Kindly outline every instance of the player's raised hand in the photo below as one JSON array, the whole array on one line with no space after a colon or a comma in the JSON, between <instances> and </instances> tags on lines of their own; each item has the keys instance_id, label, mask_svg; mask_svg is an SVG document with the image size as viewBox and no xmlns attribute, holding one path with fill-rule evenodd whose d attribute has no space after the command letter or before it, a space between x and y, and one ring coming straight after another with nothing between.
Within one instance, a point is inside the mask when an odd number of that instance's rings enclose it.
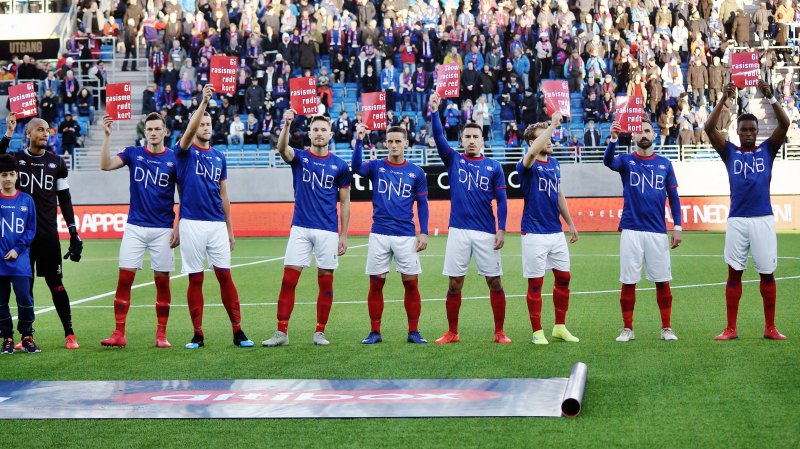
<instances>
[{"instance_id":1,"label":"player's raised hand","mask_svg":"<svg viewBox=\"0 0 800 449\"><path fill-rule=\"evenodd\" d=\"M559 127L561 125L563 118L562 113L557 111L555 112L554 112L551 118L551 125L554 129Z\"/></svg>"},{"instance_id":2,"label":"player's raised hand","mask_svg":"<svg viewBox=\"0 0 800 449\"><path fill-rule=\"evenodd\" d=\"M729 83L725 85L724 89L724 93L728 100L729 99L733 99L736 95L737 89L734 83Z\"/></svg>"},{"instance_id":3,"label":"player's raised hand","mask_svg":"<svg viewBox=\"0 0 800 449\"><path fill-rule=\"evenodd\" d=\"M434 92L430 97L429 102L429 106L432 113L433 113L437 112L440 104L441 99L440 98L437 93Z\"/></svg>"},{"instance_id":4,"label":"player's raised hand","mask_svg":"<svg viewBox=\"0 0 800 449\"><path fill-rule=\"evenodd\" d=\"M338 256L343 256L346 252L348 248L348 240L346 235L341 235L339 236L338 249Z\"/></svg>"},{"instance_id":5,"label":"player's raised hand","mask_svg":"<svg viewBox=\"0 0 800 449\"><path fill-rule=\"evenodd\" d=\"M356 126L356 132L357 140L363 140L366 135L367 129L364 123L358 123Z\"/></svg>"},{"instance_id":6,"label":"player's raised hand","mask_svg":"<svg viewBox=\"0 0 800 449\"><path fill-rule=\"evenodd\" d=\"M284 112L283 116L283 120L286 126L290 126L293 121L295 117L295 113L292 109L288 109Z\"/></svg>"},{"instance_id":7,"label":"player's raised hand","mask_svg":"<svg viewBox=\"0 0 800 449\"><path fill-rule=\"evenodd\" d=\"M15 113L11 112L7 117L6 120L7 130L6 135L13 135L14 132L17 124L16 117Z\"/></svg>"},{"instance_id":8,"label":"player's raised hand","mask_svg":"<svg viewBox=\"0 0 800 449\"><path fill-rule=\"evenodd\" d=\"M616 140L622 131L621 125L619 121L614 121L610 129L610 135L612 139Z\"/></svg>"},{"instance_id":9,"label":"player's raised hand","mask_svg":"<svg viewBox=\"0 0 800 449\"><path fill-rule=\"evenodd\" d=\"M772 88L769 84L762 80L759 80L758 83L757 87L758 89L766 99L771 99L773 96L773 92Z\"/></svg>"},{"instance_id":10,"label":"player's raised hand","mask_svg":"<svg viewBox=\"0 0 800 449\"><path fill-rule=\"evenodd\" d=\"M102 119L102 123L104 132L106 136L111 136L113 128L113 119L108 115L104 115Z\"/></svg>"},{"instance_id":11,"label":"player's raised hand","mask_svg":"<svg viewBox=\"0 0 800 449\"><path fill-rule=\"evenodd\" d=\"M496 250L503 248L504 244L505 235L505 231L501 230L500 230L496 232L494 248Z\"/></svg>"},{"instance_id":12,"label":"player's raised hand","mask_svg":"<svg viewBox=\"0 0 800 449\"><path fill-rule=\"evenodd\" d=\"M203 102L207 105L209 101L210 101L215 90L212 84L208 82L203 88L202 93L203 99L202 97L202 102Z\"/></svg>"},{"instance_id":13,"label":"player's raised hand","mask_svg":"<svg viewBox=\"0 0 800 449\"><path fill-rule=\"evenodd\" d=\"M682 231L678 230L674 230L671 237L671 248L674 249L678 247L681 244L682 240Z\"/></svg>"},{"instance_id":14,"label":"player's raised hand","mask_svg":"<svg viewBox=\"0 0 800 449\"><path fill-rule=\"evenodd\" d=\"M570 237L571 235L571 237L569 241L571 244L577 242L579 238L577 228L573 225L569 227Z\"/></svg>"},{"instance_id":15,"label":"player's raised hand","mask_svg":"<svg viewBox=\"0 0 800 449\"><path fill-rule=\"evenodd\" d=\"M15 260L18 258L18 254L15 249L11 249L4 257L4 260Z\"/></svg>"},{"instance_id":16,"label":"player's raised hand","mask_svg":"<svg viewBox=\"0 0 800 449\"><path fill-rule=\"evenodd\" d=\"M416 252L420 252L425 250L427 248L428 242L428 238L427 234L419 234L416 238Z\"/></svg>"}]
</instances>

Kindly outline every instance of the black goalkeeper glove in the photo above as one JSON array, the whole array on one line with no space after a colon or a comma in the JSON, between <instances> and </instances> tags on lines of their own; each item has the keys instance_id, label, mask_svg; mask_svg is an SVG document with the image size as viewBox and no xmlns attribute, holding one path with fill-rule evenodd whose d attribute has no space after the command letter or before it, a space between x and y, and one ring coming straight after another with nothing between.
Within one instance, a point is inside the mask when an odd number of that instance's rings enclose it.
<instances>
[{"instance_id":1,"label":"black goalkeeper glove","mask_svg":"<svg viewBox=\"0 0 800 449\"><path fill-rule=\"evenodd\" d=\"M64 256L64 260L69 259L74 262L78 262L80 261L83 249L83 243L78 235L76 227L73 225L69 226L70 239L70 243L69 248L67 252Z\"/></svg>"}]
</instances>

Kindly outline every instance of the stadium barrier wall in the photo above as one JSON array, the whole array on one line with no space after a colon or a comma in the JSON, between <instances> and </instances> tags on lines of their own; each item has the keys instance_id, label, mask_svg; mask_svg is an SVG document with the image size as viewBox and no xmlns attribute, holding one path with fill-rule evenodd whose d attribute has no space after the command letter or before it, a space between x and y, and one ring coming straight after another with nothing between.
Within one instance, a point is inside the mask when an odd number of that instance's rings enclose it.
<instances>
[{"instance_id":1,"label":"stadium barrier wall","mask_svg":"<svg viewBox=\"0 0 800 449\"><path fill-rule=\"evenodd\" d=\"M273 203L232 203L234 230L237 237L264 236L289 236L294 204L290 202ZM598 231L616 231L622 211L623 200L619 197L600 197L596 198L567 198L570 211L579 232ZM86 205L74 207L79 228L82 238L121 238L127 217L128 205ZM682 201L683 226L685 230L724 230L729 209L729 198L725 196L683 196ZM773 209L777 230L800 230L800 195L777 195L772 197ZM353 202L351 210L350 235L368 235L371 226L372 202ZM431 200L429 231L433 235L446 233L450 210L450 202L446 200ZM510 199L507 232L519 232L523 203L522 199ZM62 238L69 238L63 217L59 216L59 229ZM672 222L668 207L664 207L668 223Z\"/></svg>"}]
</instances>

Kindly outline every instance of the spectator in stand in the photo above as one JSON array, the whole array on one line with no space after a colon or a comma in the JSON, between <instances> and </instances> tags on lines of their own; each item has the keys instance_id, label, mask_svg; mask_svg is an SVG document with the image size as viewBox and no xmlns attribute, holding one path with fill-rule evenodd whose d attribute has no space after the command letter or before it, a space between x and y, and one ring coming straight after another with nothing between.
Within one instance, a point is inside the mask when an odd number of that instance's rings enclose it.
<instances>
[{"instance_id":1,"label":"spectator in stand","mask_svg":"<svg viewBox=\"0 0 800 449\"><path fill-rule=\"evenodd\" d=\"M574 49L570 57L564 66L564 77L569 80L569 88L571 92L581 92L583 85L583 80L585 76L585 67L584 62L581 58L577 49Z\"/></svg>"},{"instance_id":2,"label":"spectator in stand","mask_svg":"<svg viewBox=\"0 0 800 449\"><path fill-rule=\"evenodd\" d=\"M245 96L244 100L246 112L255 116L260 121L263 117L263 108L266 97L264 89L260 86L257 78L254 77L250 79L250 83L245 92Z\"/></svg>"},{"instance_id":3,"label":"spectator in stand","mask_svg":"<svg viewBox=\"0 0 800 449\"><path fill-rule=\"evenodd\" d=\"M479 76L479 80L481 96L485 97L485 99L490 111L494 111L494 98L497 93L498 88L495 73L488 65L484 65L483 69Z\"/></svg>"},{"instance_id":4,"label":"spectator in stand","mask_svg":"<svg viewBox=\"0 0 800 449\"><path fill-rule=\"evenodd\" d=\"M696 59L693 64L689 69L687 75L687 83L691 94L690 101L693 106L705 105L705 91L709 86L709 78L708 69L703 64L701 60Z\"/></svg>"},{"instance_id":5,"label":"spectator in stand","mask_svg":"<svg viewBox=\"0 0 800 449\"><path fill-rule=\"evenodd\" d=\"M142 98L142 115L146 116L152 112L156 112L157 108L156 101L156 84L149 84L143 93Z\"/></svg>"},{"instance_id":6,"label":"spectator in stand","mask_svg":"<svg viewBox=\"0 0 800 449\"><path fill-rule=\"evenodd\" d=\"M278 117L282 117L284 111L289 108L289 94L288 89L282 77L278 77L275 87L271 93L271 97L274 102L274 106L275 112L274 116Z\"/></svg>"},{"instance_id":7,"label":"spectator in stand","mask_svg":"<svg viewBox=\"0 0 800 449\"><path fill-rule=\"evenodd\" d=\"M74 120L71 112L67 111L64 115L64 119L59 126L58 131L61 136L63 155L72 155L78 142L78 139L81 134L81 126Z\"/></svg>"},{"instance_id":8,"label":"spectator in stand","mask_svg":"<svg viewBox=\"0 0 800 449\"><path fill-rule=\"evenodd\" d=\"M80 90L80 86L78 80L76 79L72 70L68 70L64 79L61 85L61 93L62 103L64 106L64 113L70 112L74 115L77 114L77 96Z\"/></svg>"},{"instance_id":9,"label":"spectator in stand","mask_svg":"<svg viewBox=\"0 0 800 449\"><path fill-rule=\"evenodd\" d=\"M680 129L677 140L677 144L682 152L684 146L691 146L696 144L695 135L692 126L688 121L683 121L680 126Z\"/></svg>"},{"instance_id":10,"label":"spectator in stand","mask_svg":"<svg viewBox=\"0 0 800 449\"><path fill-rule=\"evenodd\" d=\"M396 103L395 94L399 84L399 78L397 70L395 70L391 60L385 60L385 68L381 74L380 84L381 90L386 91L386 105L387 109L396 110Z\"/></svg>"},{"instance_id":11,"label":"spectator in stand","mask_svg":"<svg viewBox=\"0 0 800 449\"><path fill-rule=\"evenodd\" d=\"M334 82L342 83L345 82L348 70L348 66L343 54L341 53L332 53L334 54L332 66L332 71Z\"/></svg>"},{"instance_id":12,"label":"spectator in stand","mask_svg":"<svg viewBox=\"0 0 800 449\"><path fill-rule=\"evenodd\" d=\"M273 147L276 145L280 131L280 126L278 122L277 124L269 110L266 109L264 119L259 126L261 127L257 142L260 147L262 146L269 145Z\"/></svg>"},{"instance_id":13,"label":"spectator in stand","mask_svg":"<svg viewBox=\"0 0 800 449\"><path fill-rule=\"evenodd\" d=\"M244 134L244 144L257 144L260 130L259 121L253 113L248 113L248 117L247 121L244 125L245 129Z\"/></svg>"},{"instance_id":14,"label":"spectator in stand","mask_svg":"<svg viewBox=\"0 0 800 449\"><path fill-rule=\"evenodd\" d=\"M637 71L632 80L628 83L627 90L627 96L635 96L642 97L645 105L647 104L647 93L648 95L647 87L642 77L642 73Z\"/></svg>"},{"instance_id":15,"label":"spectator in stand","mask_svg":"<svg viewBox=\"0 0 800 449\"><path fill-rule=\"evenodd\" d=\"M352 121L350 120L346 111L342 110L340 113L339 118L334 121L333 126L333 131L334 133L333 138L336 143L350 142L353 136L353 130Z\"/></svg>"},{"instance_id":16,"label":"spectator in stand","mask_svg":"<svg viewBox=\"0 0 800 449\"><path fill-rule=\"evenodd\" d=\"M448 141L457 141L459 137L459 133L461 124L461 115L455 103L450 103L446 108L444 115L444 122L445 134Z\"/></svg>"},{"instance_id":17,"label":"spectator in stand","mask_svg":"<svg viewBox=\"0 0 800 449\"><path fill-rule=\"evenodd\" d=\"M308 69L311 70L316 69L317 53L316 45L312 42L307 34L303 36L302 41L298 48L298 55L300 68L304 70Z\"/></svg>"},{"instance_id":18,"label":"spectator in stand","mask_svg":"<svg viewBox=\"0 0 800 449\"><path fill-rule=\"evenodd\" d=\"M149 55L149 67L153 73L155 83L162 87L161 76L166 67L166 62L167 60L166 55L162 49L160 44L155 43Z\"/></svg>"},{"instance_id":19,"label":"spectator in stand","mask_svg":"<svg viewBox=\"0 0 800 449\"><path fill-rule=\"evenodd\" d=\"M373 66L370 64L366 64L366 71L363 77L361 77L361 88L364 93L378 92L379 82L377 75L375 74ZM388 102L387 105L388 108Z\"/></svg>"},{"instance_id":20,"label":"spectator in stand","mask_svg":"<svg viewBox=\"0 0 800 449\"><path fill-rule=\"evenodd\" d=\"M94 124L94 117L95 111L93 97L87 88L83 88L78 95L77 102L78 117L88 117L91 124Z\"/></svg>"},{"instance_id":21,"label":"spectator in stand","mask_svg":"<svg viewBox=\"0 0 800 449\"><path fill-rule=\"evenodd\" d=\"M399 87L400 85L399 93L401 101L401 106L400 108L401 112L405 112L408 106L408 110L413 111L417 109L416 99L413 90L413 79L414 77L410 70L409 66L404 65L403 71L399 78Z\"/></svg>"},{"instance_id":22,"label":"spectator in stand","mask_svg":"<svg viewBox=\"0 0 800 449\"><path fill-rule=\"evenodd\" d=\"M659 115L658 124L660 130L661 140L661 145L672 145L673 143L671 140L672 129L675 127L674 114L672 107L667 107L664 112Z\"/></svg>"},{"instance_id":23,"label":"spectator in stand","mask_svg":"<svg viewBox=\"0 0 800 449\"><path fill-rule=\"evenodd\" d=\"M523 125L522 128L526 128L527 126L536 122L538 113L538 99L533 95L533 91L530 89L526 89L521 105L521 120Z\"/></svg>"},{"instance_id":24,"label":"spectator in stand","mask_svg":"<svg viewBox=\"0 0 800 449\"><path fill-rule=\"evenodd\" d=\"M429 97L429 81L430 76L426 73L422 64L416 66L416 70L413 75L413 80L412 80L416 106L418 111L427 111L427 101Z\"/></svg>"},{"instance_id":25,"label":"spectator in stand","mask_svg":"<svg viewBox=\"0 0 800 449\"><path fill-rule=\"evenodd\" d=\"M39 97L44 97L48 88L54 93L59 93L60 91L61 81L55 78L55 74L51 69L47 73L47 77L39 83L39 92L38 90ZM53 122L48 121L49 124ZM0 81L2 81L1 77Z\"/></svg>"},{"instance_id":26,"label":"spectator in stand","mask_svg":"<svg viewBox=\"0 0 800 449\"><path fill-rule=\"evenodd\" d=\"M158 102L159 106L162 108L166 107L168 110L171 110L173 106L179 98L177 93L173 90L171 85L167 85L160 90L160 98L161 98ZM191 95L189 99L185 101L191 101Z\"/></svg>"},{"instance_id":27,"label":"spectator in stand","mask_svg":"<svg viewBox=\"0 0 800 449\"><path fill-rule=\"evenodd\" d=\"M647 83L646 88L648 103L648 109L650 112L652 118L655 118L658 111L658 107L663 97L663 88L659 76L654 73L652 73Z\"/></svg>"},{"instance_id":28,"label":"spectator in stand","mask_svg":"<svg viewBox=\"0 0 800 449\"><path fill-rule=\"evenodd\" d=\"M582 95L583 99L589 98L589 93L594 92L598 98L602 98L602 90L599 84L595 82L594 78L588 78L587 84L583 88Z\"/></svg>"},{"instance_id":29,"label":"spectator in stand","mask_svg":"<svg viewBox=\"0 0 800 449\"><path fill-rule=\"evenodd\" d=\"M591 119L587 121L588 126L584 133L583 138L583 142L585 146L593 149L598 150L602 146L601 135L600 131L595 128L595 121Z\"/></svg>"},{"instance_id":30,"label":"spectator in stand","mask_svg":"<svg viewBox=\"0 0 800 449\"><path fill-rule=\"evenodd\" d=\"M756 40L766 41L768 38L768 32L770 25L774 20L772 12L767 7L767 3L761 1L759 9L755 13L753 17L753 22L755 25L755 36Z\"/></svg>"},{"instance_id":31,"label":"spectator in stand","mask_svg":"<svg viewBox=\"0 0 800 449\"><path fill-rule=\"evenodd\" d=\"M472 60L465 62L465 67L461 74L460 94L463 98L468 99L474 102L480 94L480 86L479 73L475 70Z\"/></svg>"},{"instance_id":32,"label":"spectator in stand","mask_svg":"<svg viewBox=\"0 0 800 449\"><path fill-rule=\"evenodd\" d=\"M229 149L236 145L241 151L244 141L244 137L245 125L238 114L233 114L233 120L230 124L229 129L229 133L227 137L227 142Z\"/></svg>"},{"instance_id":33,"label":"spectator in stand","mask_svg":"<svg viewBox=\"0 0 800 449\"><path fill-rule=\"evenodd\" d=\"M589 97L583 101L584 115L584 122L591 120L599 121L605 117L607 110L606 112L605 106L602 100L598 98L595 92L590 92Z\"/></svg>"},{"instance_id":34,"label":"spectator in stand","mask_svg":"<svg viewBox=\"0 0 800 449\"><path fill-rule=\"evenodd\" d=\"M516 148L520 147L520 138L521 136L519 131L515 125L509 122L506 126L504 134L504 140L506 148Z\"/></svg>"},{"instance_id":35,"label":"spectator in stand","mask_svg":"<svg viewBox=\"0 0 800 449\"><path fill-rule=\"evenodd\" d=\"M180 79L179 71L175 69L172 61L168 61L166 68L162 75L162 81L164 86L169 85L172 87L173 91L178 91L178 83ZM191 78L192 80L195 78Z\"/></svg>"},{"instance_id":36,"label":"spectator in stand","mask_svg":"<svg viewBox=\"0 0 800 449\"><path fill-rule=\"evenodd\" d=\"M525 89L529 88L529 78L531 69L531 65L528 56L524 54L522 48L518 48L514 50L514 57L513 64L514 70L521 81Z\"/></svg>"},{"instance_id":37,"label":"spectator in stand","mask_svg":"<svg viewBox=\"0 0 800 449\"><path fill-rule=\"evenodd\" d=\"M331 87L331 83L330 78L328 74L328 70L326 66L322 66L319 70L319 74L316 79L317 87L317 92L328 109L332 108L333 102L333 95Z\"/></svg>"},{"instance_id":38,"label":"spectator in stand","mask_svg":"<svg viewBox=\"0 0 800 449\"><path fill-rule=\"evenodd\" d=\"M484 141L489 141L489 136L491 128L491 124L492 116L485 96L479 96L473 110L473 121L482 126Z\"/></svg>"},{"instance_id":39,"label":"spectator in stand","mask_svg":"<svg viewBox=\"0 0 800 449\"><path fill-rule=\"evenodd\" d=\"M416 69L416 65L418 50L416 46L412 44L411 37L407 35L403 37L403 42L400 46L399 51L402 64L404 69L407 67L412 74Z\"/></svg>"},{"instance_id":40,"label":"spectator in stand","mask_svg":"<svg viewBox=\"0 0 800 449\"><path fill-rule=\"evenodd\" d=\"M184 102L191 102L195 91L196 86L194 81L188 73L184 73L181 80L178 82L177 89L177 94L175 99L179 98ZM171 85L165 83L165 88L170 87L171 89Z\"/></svg>"},{"instance_id":41,"label":"spectator in stand","mask_svg":"<svg viewBox=\"0 0 800 449\"><path fill-rule=\"evenodd\" d=\"M39 111L40 117L52 126L55 125L58 118L59 110L59 104L58 99L52 89L47 88L44 95L41 99L39 106Z\"/></svg>"}]
</instances>

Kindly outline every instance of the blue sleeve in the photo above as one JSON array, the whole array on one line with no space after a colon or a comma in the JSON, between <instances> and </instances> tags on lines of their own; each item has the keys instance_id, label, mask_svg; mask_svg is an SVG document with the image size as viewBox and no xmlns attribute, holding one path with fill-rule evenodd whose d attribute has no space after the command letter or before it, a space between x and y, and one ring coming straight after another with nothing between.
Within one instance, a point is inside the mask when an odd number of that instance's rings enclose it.
<instances>
[{"instance_id":1,"label":"blue sleeve","mask_svg":"<svg viewBox=\"0 0 800 449\"><path fill-rule=\"evenodd\" d=\"M130 165L130 156L129 152L131 151L131 147L126 147L121 150L117 155L122 161L124 165Z\"/></svg>"},{"instance_id":2,"label":"blue sleeve","mask_svg":"<svg viewBox=\"0 0 800 449\"><path fill-rule=\"evenodd\" d=\"M682 215L677 181L672 164L670 163L666 181L667 192L670 209L673 217L674 225L680 226L682 222Z\"/></svg>"},{"instance_id":3,"label":"blue sleeve","mask_svg":"<svg viewBox=\"0 0 800 449\"><path fill-rule=\"evenodd\" d=\"M620 171L623 165L624 165L619 157L616 157L615 153L617 144L617 142L611 141L607 147L604 154L603 161L604 165L615 171Z\"/></svg>"},{"instance_id":4,"label":"blue sleeve","mask_svg":"<svg viewBox=\"0 0 800 449\"><path fill-rule=\"evenodd\" d=\"M355 147L352 154L352 159L351 166L353 173L357 174L363 177L367 177L370 171L369 162L365 163L362 163L363 157L363 140L356 140Z\"/></svg>"},{"instance_id":5,"label":"blue sleeve","mask_svg":"<svg viewBox=\"0 0 800 449\"><path fill-rule=\"evenodd\" d=\"M191 146L189 148L183 149L180 144L180 135L173 149L177 157L186 156L189 154L189 149Z\"/></svg>"},{"instance_id":6,"label":"blue sleeve","mask_svg":"<svg viewBox=\"0 0 800 449\"><path fill-rule=\"evenodd\" d=\"M221 158L222 166L220 180L227 180L227 161L224 155L224 153Z\"/></svg>"},{"instance_id":7,"label":"blue sleeve","mask_svg":"<svg viewBox=\"0 0 800 449\"><path fill-rule=\"evenodd\" d=\"M289 165L293 167L299 165L300 163L301 155L305 154L305 150L301 150L293 149L295 153L295 157L289 162Z\"/></svg>"},{"instance_id":8,"label":"blue sleeve","mask_svg":"<svg viewBox=\"0 0 800 449\"><path fill-rule=\"evenodd\" d=\"M25 226L25 230L17 241L13 249L17 252L18 255L22 254L31 244L36 234L36 211L35 204L31 197L28 197L26 202L29 210Z\"/></svg>"},{"instance_id":9,"label":"blue sleeve","mask_svg":"<svg viewBox=\"0 0 800 449\"><path fill-rule=\"evenodd\" d=\"M419 194L416 198L418 215L420 227L420 233L428 235L429 209L427 197L427 193L423 195Z\"/></svg>"},{"instance_id":10,"label":"blue sleeve","mask_svg":"<svg viewBox=\"0 0 800 449\"><path fill-rule=\"evenodd\" d=\"M440 117L440 116L438 111L431 114L432 133L436 144L437 151L445 166L449 166L452 161L452 155L453 151L446 139Z\"/></svg>"},{"instance_id":11,"label":"blue sleeve","mask_svg":"<svg viewBox=\"0 0 800 449\"><path fill-rule=\"evenodd\" d=\"M338 182L338 186L340 189L350 187L352 180L352 175L349 166L343 161L342 161L340 173Z\"/></svg>"},{"instance_id":12,"label":"blue sleeve","mask_svg":"<svg viewBox=\"0 0 800 449\"><path fill-rule=\"evenodd\" d=\"M501 187L503 188L498 188L495 192L495 197L497 204L497 211L498 229L502 231L506 231L507 211L507 198L505 186Z\"/></svg>"}]
</instances>

